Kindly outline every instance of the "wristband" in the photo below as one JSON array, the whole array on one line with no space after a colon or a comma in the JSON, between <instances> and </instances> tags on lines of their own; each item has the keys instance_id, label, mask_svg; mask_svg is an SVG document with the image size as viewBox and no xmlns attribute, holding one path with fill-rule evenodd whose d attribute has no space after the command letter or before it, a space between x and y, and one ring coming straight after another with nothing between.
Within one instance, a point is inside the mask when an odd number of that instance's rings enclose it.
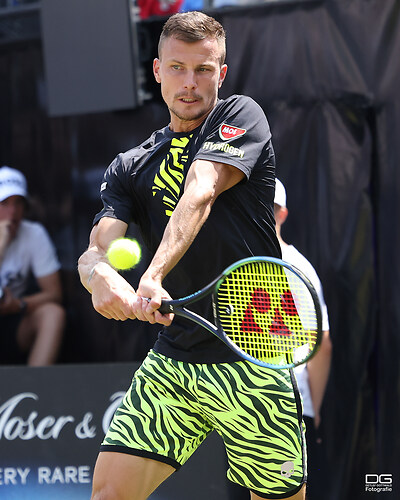
<instances>
[{"instance_id":1,"label":"wristband","mask_svg":"<svg viewBox=\"0 0 400 500\"><path fill-rule=\"evenodd\" d=\"M90 282L93 277L95 270L96 265L94 266L93 267L90 272L87 280L87 284L90 284Z\"/></svg>"}]
</instances>

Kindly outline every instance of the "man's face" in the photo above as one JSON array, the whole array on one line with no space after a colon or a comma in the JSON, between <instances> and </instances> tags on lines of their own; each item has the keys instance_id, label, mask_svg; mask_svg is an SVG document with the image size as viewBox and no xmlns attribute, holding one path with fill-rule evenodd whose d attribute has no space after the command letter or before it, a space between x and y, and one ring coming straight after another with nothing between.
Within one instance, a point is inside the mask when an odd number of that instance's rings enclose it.
<instances>
[{"instance_id":1,"label":"man's face","mask_svg":"<svg viewBox=\"0 0 400 500\"><path fill-rule=\"evenodd\" d=\"M10 240L12 240L16 235L22 219L24 214L25 206L25 199L21 196L15 195L7 198L0 203L0 221L9 221L8 229L10 233Z\"/></svg>"},{"instance_id":2,"label":"man's face","mask_svg":"<svg viewBox=\"0 0 400 500\"><path fill-rule=\"evenodd\" d=\"M173 38L168 38L162 43L160 59L154 59L153 68L156 81L161 84L161 90L162 96L168 107L171 115L171 127L173 131L178 132L190 131L199 126L216 104L217 100L218 90L222 84L226 74L227 65L220 66L220 47L216 39L210 38L195 42L189 43Z\"/></svg>"}]
</instances>

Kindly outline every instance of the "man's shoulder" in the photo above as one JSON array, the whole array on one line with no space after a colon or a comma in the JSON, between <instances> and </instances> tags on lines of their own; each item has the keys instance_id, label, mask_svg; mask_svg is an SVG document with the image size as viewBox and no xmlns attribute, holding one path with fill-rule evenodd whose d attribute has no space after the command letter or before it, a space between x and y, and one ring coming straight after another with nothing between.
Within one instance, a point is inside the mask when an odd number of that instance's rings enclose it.
<instances>
[{"instance_id":1,"label":"man's shoulder","mask_svg":"<svg viewBox=\"0 0 400 500\"><path fill-rule=\"evenodd\" d=\"M250 96L238 94L234 94L224 99L219 99L215 108L214 107L214 112L216 109L223 108L229 109L232 108L252 108L262 110L258 103L252 98Z\"/></svg>"},{"instance_id":2,"label":"man's shoulder","mask_svg":"<svg viewBox=\"0 0 400 500\"><path fill-rule=\"evenodd\" d=\"M138 165L140 160L156 149L159 145L168 140L169 140L168 133L168 126L167 126L155 131L144 141L138 145L126 151L121 153L117 156L116 161L121 163L125 168L131 168Z\"/></svg>"},{"instance_id":3,"label":"man's shoulder","mask_svg":"<svg viewBox=\"0 0 400 500\"><path fill-rule=\"evenodd\" d=\"M122 153L121 154L124 159L127 159L142 155L145 152L151 149L158 144L167 138L169 129L168 126L166 126L153 132L148 138L138 145Z\"/></svg>"},{"instance_id":4,"label":"man's shoulder","mask_svg":"<svg viewBox=\"0 0 400 500\"><path fill-rule=\"evenodd\" d=\"M268 135L269 129L268 121L264 112L260 105L253 99L250 96L234 94L227 98L218 100L217 104L208 117L204 125L206 127L212 127L224 123L245 129L254 127L264 135Z\"/></svg>"}]
</instances>

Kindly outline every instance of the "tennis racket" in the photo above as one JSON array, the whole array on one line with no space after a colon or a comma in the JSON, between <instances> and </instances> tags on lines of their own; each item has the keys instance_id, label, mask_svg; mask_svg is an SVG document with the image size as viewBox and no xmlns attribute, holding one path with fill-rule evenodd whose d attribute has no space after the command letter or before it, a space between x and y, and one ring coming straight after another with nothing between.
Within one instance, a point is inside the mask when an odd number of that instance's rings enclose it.
<instances>
[{"instance_id":1,"label":"tennis racket","mask_svg":"<svg viewBox=\"0 0 400 500\"><path fill-rule=\"evenodd\" d=\"M291 265L279 259L267 257L251 257L236 262L223 271L221 275L204 288L186 297L175 300L163 300L159 309L162 314L172 313L193 321L215 335L242 358L261 366L278 369L293 367L306 362L314 355L320 345L322 334L321 311L317 294L310 281L298 270ZM214 318L214 324L185 307L211 294Z\"/></svg>"}]
</instances>

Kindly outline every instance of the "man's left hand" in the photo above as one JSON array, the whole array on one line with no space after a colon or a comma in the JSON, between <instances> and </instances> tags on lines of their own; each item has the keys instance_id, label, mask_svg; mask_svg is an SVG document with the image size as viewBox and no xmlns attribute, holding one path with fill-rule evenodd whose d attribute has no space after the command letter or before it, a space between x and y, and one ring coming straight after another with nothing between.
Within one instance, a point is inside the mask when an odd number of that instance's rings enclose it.
<instances>
[{"instance_id":1,"label":"man's left hand","mask_svg":"<svg viewBox=\"0 0 400 500\"><path fill-rule=\"evenodd\" d=\"M140 281L136 294L146 300L137 301L137 310L135 310L136 318L143 321L147 321L152 324L157 323L167 326L171 325L174 315L172 314L161 314L158 310L163 299L171 299L171 298L167 291L162 287L161 283L156 280L149 278L144 275Z\"/></svg>"}]
</instances>

